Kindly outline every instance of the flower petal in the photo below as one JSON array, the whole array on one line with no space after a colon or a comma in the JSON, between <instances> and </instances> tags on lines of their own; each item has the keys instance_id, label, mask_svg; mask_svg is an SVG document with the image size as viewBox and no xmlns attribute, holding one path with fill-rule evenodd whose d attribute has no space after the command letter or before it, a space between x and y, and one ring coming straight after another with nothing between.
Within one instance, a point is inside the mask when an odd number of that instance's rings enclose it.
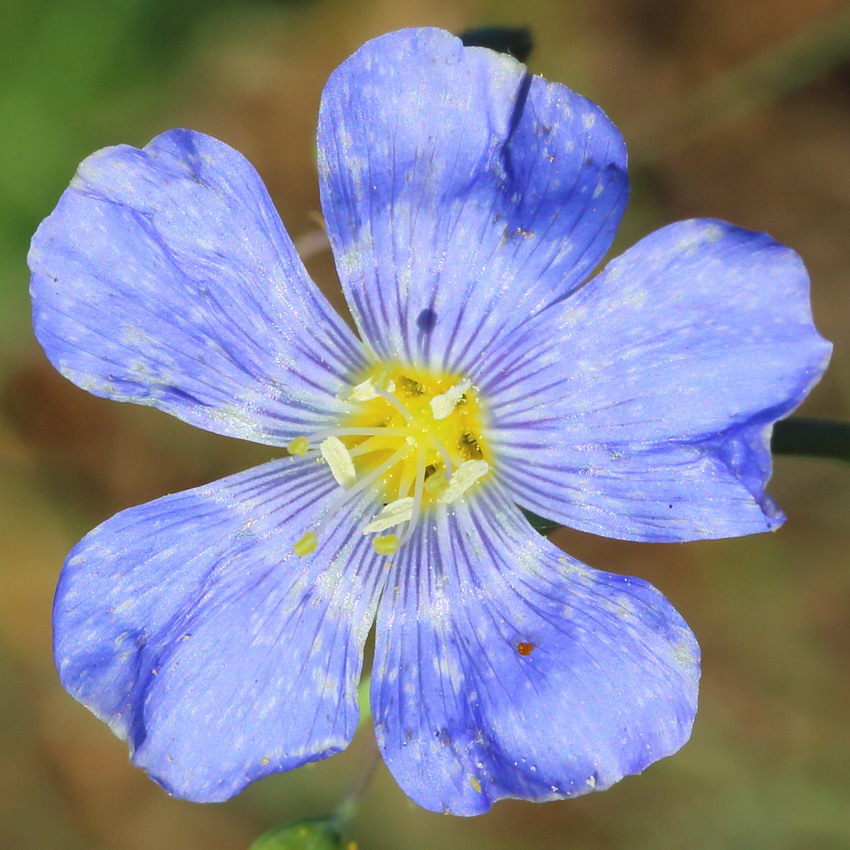
<instances>
[{"instance_id":1,"label":"flower petal","mask_svg":"<svg viewBox=\"0 0 850 850\"><path fill-rule=\"evenodd\" d=\"M808 277L798 255L763 234L742 230L720 221L698 220L670 225L646 237L565 302L503 341L480 366L476 384L489 405L491 423L488 438L504 481L521 505L563 524L613 537L659 541L734 536L776 528L783 517L763 491L771 472L769 441L772 425L800 404L825 369L831 346L815 331L810 310Z\"/></svg>"},{"instance_id":2,"label":"flower petal","mask_svg":"<svg viewBox=\"0 0 850 850\"><path fill-rule=\"evenodd\" d=\"M242 156L222 142L192 131L174 130L159 136L142 150L126 146L107 148L86 159L55 209L35 234L30 255L35 331L52 363L68 378L96 395L155 406L207 430L278 445L323 426L341 409L335 396L363 363L360 344L309 279L258 175Z\"/></svg>"},{"instance_id":3,"label":"flower petal","mask_svg":"<svg viewBox=\"0 0 850 850\"><path fill-rule=\"evenodd\" d=\"M346 746L358 724L357 688L363 649L386 570L352 519L375 510L366 496L351 500L342 511L332 505L338 488L326 467L310 459L287 458L197 489L166 497L120 513L90 533L70 554L57 589L54 617L56 663L64 686L130 744L134 760L171 794L198 801L226 800L256 778L328 756ZM314 553L301 559L292 554L293 543L326 511L333 513Z\"/></svg>"},{"instance_id":4,"label":"flower petal","mask_svg":"<svg viewBox=\"0 0 850 850\"><path fill-rule=\"evenodd\" d=\"M379 612L372 699L379 744L389 767L405 792L424 808L464 815L483 813L498 799L513 797L537 801L569 797L604 788L680 748L688 739L696 708L699 650L691 631L659 592L639 579L594 571L570 558L534 532L505 495L493 486L479 492L473 505L459 504L455 516L442 509L399 551Z\"/></svg>"},{"instance_id":5,"label":"flower petal","mask_svg":"<svg viewBox=\"0 0 850 850\"><path fill-rule=\"evenodd\" d=\"M610 244L626 201L625 149L620 134L598 107L561 85L532 76L514 58L481 48L464 48L459 39L434 28L395 32L367 43L331 75L323 94L319 122L319 166L323 208L340 276L357 324L381 358L399 358L463 373L492 339L570 292L600 260Z\"/></svg>"}]
</instances>

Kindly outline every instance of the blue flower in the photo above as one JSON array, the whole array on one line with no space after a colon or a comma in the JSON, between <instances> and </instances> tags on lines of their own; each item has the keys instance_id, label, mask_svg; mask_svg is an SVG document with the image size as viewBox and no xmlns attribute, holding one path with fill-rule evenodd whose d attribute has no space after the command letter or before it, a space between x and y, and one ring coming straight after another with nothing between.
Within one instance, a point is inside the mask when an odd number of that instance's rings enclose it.
<instances>
[{"instance_id":1,"label":"blue flower","mask_svg":"<svg viewBox=\"0 0 850 850\"><path fill-rule=\"evenodd\" d=\"M30 257L36 333L50 359L66 377L96 395L153 406L210 431L289 449L289 455L239 475L121 512L90 533L69 553L55 599L55 654L63 685L128 743L134 760L171 794L199 801L225 800L261 776L323 758L346 747L358 724L357 689L366 637L377 618L371 700L380 750L404 792L425 808L471 816L501 798L558 799L601 789L679 749L688 738L696 707L699 651L693 635L665 598L642 580L590 570L533 532L517 505L578 529L629 540L672 541L733 536L776 529L784 518L766 493L771 424L797 407L825 368L830 348L812 326L805 269L796 254L766 236L707 219L675 223L648 236L581 286L609 248L627 198L626 155L620 134L598 107L561 85L530 76L514 59L462 44L439 29L394 32L368 43L332 74L321 102L317 145L322 204L337 267L360 337L335 314L308 276L256 172L238 153L219 141L184 129L162 134L142 150L120 145L90 156L35 237Z\"/></svg>"}]
</instances>

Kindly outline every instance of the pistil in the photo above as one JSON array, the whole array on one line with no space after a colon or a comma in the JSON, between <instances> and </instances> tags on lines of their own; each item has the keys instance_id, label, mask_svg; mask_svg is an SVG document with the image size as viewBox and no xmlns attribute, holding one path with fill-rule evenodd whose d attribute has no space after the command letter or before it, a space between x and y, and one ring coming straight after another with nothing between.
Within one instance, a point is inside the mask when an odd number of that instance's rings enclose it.
<instances>
[{"instance_id":1,"label":"pistil","mask_svg":"<svg viewBox=\"0 0 850 850\"><path fill-rule=\"evenodd\" d=\"M385 506L364 525L363 534L375 534L373 545L378 554L390 554L409 540L426 505L449 504L464 497L491 469L482 449L482 429L471 379L462 378L451 381L400 368L382 368L372 377L355 386L346 397L352 408L352 416L337 427L293 440L288 446L292 454L312 456L327 464L342 493L330 503L318 527L308 531L292 548L302 558L316 549L321 530L343 505L369 486L383 487ZM402 533L378 534L404 525ZM389 455L380 462L380 454Z\"/></svg>"}]
</instances>

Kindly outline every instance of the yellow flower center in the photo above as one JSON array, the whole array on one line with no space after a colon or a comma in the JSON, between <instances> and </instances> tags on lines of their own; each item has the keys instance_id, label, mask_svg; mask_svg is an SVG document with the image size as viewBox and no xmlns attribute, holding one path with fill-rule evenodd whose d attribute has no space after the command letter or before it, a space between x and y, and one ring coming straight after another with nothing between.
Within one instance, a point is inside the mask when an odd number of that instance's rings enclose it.
<instances>
[{"instance_id":1,"label":"yellow flower center","mask_svg":"<svg viewBox=\"0 0 850 850\"><path fill-rule=\"evenodd\" d=\"M394 532L375 537L373 545L380 554L391 554L408 538L422 511L438 504L449 504L463 497L490 473L491 462L485 438L484 415L475 389L470 380L460 375L438 374L405 366L384 364L372 370L348 395L351 413L335 429L293 440L288 447L293 455L315 454L318 459L327 463L342 492L329 514L368 486L377 489L384 506L363 528L367 535L405 526L400 536ZM316 549L319 530L308 531L292 548L301 557Z\"/></svg>"}]
</instances>

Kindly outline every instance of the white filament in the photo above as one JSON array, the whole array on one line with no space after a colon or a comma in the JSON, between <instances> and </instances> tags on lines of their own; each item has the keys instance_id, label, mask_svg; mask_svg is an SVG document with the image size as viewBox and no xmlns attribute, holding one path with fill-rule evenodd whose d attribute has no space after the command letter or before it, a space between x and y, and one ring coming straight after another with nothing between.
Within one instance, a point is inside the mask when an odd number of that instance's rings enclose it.
<instances>
[{"instance_id":1,"label":"white filament","mask_svg":"<svg viewBox=\"0 0 850 850\"><path fill-rule=\"evenodd\" d=\"M395 452L385 461L349 488L343 490L341 496L331 501L326 510L322 519L314 531L317 536L321 533L330 521L335 518L340 508L361 492L407 456L411 451L410 446L404 445Z\"/></svg>"},{"instance_id":2,"label":"white filament","mask_svg":"<svg viewBox=\"0 0 850 850\"><path fill-rule=\"evenodd\" d=\"M407 407L394 395L373 384L374 392L394 407L403 417L408 423L413 424L414 419Z\"/></svg>"},{"instance_id":3,"label":"white filament","mask_svg":"<svg viewBox=\"0 0 850 850\"><path fill-rule=\"evenodd\" d=\"M421 509L425 474L425 455L423 447L419 446L417 450L417 468L414 489L414 493L410 520L399 542L399 546L409 539L418 520Z\"/></svg>"}]
</instances>

